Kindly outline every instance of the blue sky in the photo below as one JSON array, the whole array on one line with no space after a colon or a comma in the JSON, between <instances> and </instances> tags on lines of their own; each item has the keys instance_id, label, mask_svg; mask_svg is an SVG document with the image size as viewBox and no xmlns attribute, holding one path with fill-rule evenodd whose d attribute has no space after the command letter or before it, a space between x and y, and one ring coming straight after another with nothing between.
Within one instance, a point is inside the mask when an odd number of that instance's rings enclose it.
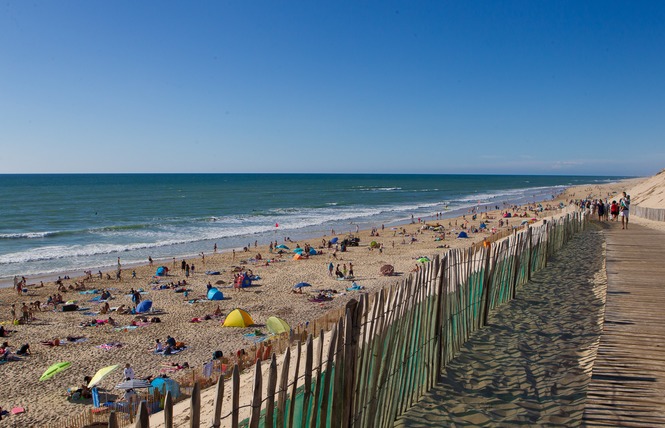
<instances>
[{"instance_id":1,"label":"blue sky","mask_svg":"<svg viewBox=\"0 0 665 428\"><path fill-rule=\"evenodd\" d=\"M665 1L351 1L73 1L3 1L0 6L0 173L65 172L336 172L651 175L665 167Z\"/></svg>"}]
</instances>

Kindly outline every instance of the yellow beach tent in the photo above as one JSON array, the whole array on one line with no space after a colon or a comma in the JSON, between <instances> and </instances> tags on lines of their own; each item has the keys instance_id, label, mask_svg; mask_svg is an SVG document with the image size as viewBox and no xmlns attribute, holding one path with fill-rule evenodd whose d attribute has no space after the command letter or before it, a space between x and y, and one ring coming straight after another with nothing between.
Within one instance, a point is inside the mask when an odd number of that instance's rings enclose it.
<instances>
[{"instance_id":1,"label":"yellow beach tent","mask_svg":"<svg viewBox=\"0 0 665 428\"><path fill-rule=\"evenodd\" d=\"M229 313L223 322L223 326L228 327L247 327L254 324L254 322L250 315L245 311L241 309L236 309Z\"/></svg>"},{"instance_id":2,"label":"yellow beach tent","mask_svg":"<svg viewBox=\"0 0 665 428\"><path fill-rule=\"evenodd\" d=\"M269 331L273 334L277 335L290 332L290 326L283 319L273 316L272 316L267 319L266 324Z\"/></svg>"}]
</instances>

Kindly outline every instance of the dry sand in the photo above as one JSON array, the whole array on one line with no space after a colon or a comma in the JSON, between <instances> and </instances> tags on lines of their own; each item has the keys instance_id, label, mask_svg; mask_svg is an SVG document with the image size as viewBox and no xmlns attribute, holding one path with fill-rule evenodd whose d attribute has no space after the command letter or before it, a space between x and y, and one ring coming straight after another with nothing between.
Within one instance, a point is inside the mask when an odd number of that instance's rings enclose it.
<instances>
[{"instance_id":1,"label":"dry sand","mask_svg":"<svg viewBox=\"0 0 665 428\"><path fill-rule=\"evenodd\" d=\"M425 396L421 402L397 421L396 426L411 427L452 426L579 426L584 409L585 387L589 380L601 330L606 286L604 263L603 237L592 225L590 230L577 236L529 283L517 293L516 299L491 316L487 327L476 333L463 347L460 353L448 366L436 387Z\"/></svg>"},{"instance_id":2,"label":"dry sand","mask_svg":"<svg viewBox=\"0 0 665 428\"><path fill-rule=\"evenodd\" d=\"M284 318L292 327L319 318L329 309L341 307L359 292L345 292L351 282L335 280L327 275L327 263L353 263L357 283L370 292L401 280L405 276L385 277L379 275L379 268L385 264L392 264L397 272L406 275L417 265L416 258L423 255L429 256L445 251L439 246L463 247L482 240L487 234L470 234L471 240L458 240L447 234L445 241L435 241L433 231L420 231L421 224L408 224L403 226L409 236L403 236L396 230L379 230L380 237L370 237L369 231L360 231L361 245L338 255L338 260L333 260L330 250L306 260L292 261L290 254L269 265L249 263L243 265L262 278L254 287L239 291L227 288L232 280L232 269L259 252L266 258L271 257L265 245L254 248L249 252L237 252L234 260L231 253L212 254L206 248L205 267L200 258L189 261L196 265L196 275L188 279L191 292L187 298L170 290L153 290L150 284L156 266L136 266L136 279L131 279L130 268L124 271L122 282L96 278L85 283L88 288L109 288L115 296L110 305L132 304L126 294L130 288L143 288L149 294L142 296L153 301L153 307L163 309L162 322L127 331L117 331L111 326L80 328L81 321L108 316L88 316L80 312L36 312L36 320L24 325L13 326L8 322L11 303L45 301L55 290L55 284L49 282L42 288L30 287L29 296L19 296L11 289L0 290L0 319L5 320L5 327L15 330L7 340L14 351L23 343L30 343L33 355L1 366L7 381L0 386L0 405L5 409L20 405L27 409L27 413L0 421L0 426L16 423L26 426L45 426L79 412L91 404L87 402L69 402L65 395L68 386L81 385L85 375L93 375L99 368L109 365L131 363L138 377L159 375L160 364L176 362L199 366L210 359L213 350L222 350L227 356L242 347L249 348L252 343L242 336L255 329L222 328L219 318L192 324L190 319L212 313L219 303L224 315L238 307L248 310L257 324L263 324L268 317L274 315ZM162 358L150 352L156 338L165 339L168 334L189 345L189 349L177 355ZM593 186L571 189L562 196L562 200L589 196L583 193L622 191L628 184L615 184L610 186ZM228 299L220 302L203 301L189 305L188 300L205 296L207 282L225 281L220 287ZM71 360L72 367L47 381L38 382L40 376L52 363ZM334 289L341 293L331 301L323 304L308 302L308 294L320 289ZM83 335L87 341L52 348L40 345L39 341ZM97 304L85 301L93 296L70 292L62 294L65 300L77 300L79 305L96 312ZM113 392L113 386L121 381L121 371L117 370L99 384ZM301 295L291 293L292 285L302 281L310 282L314 286ZM161 283L184 280L178 264ZM120 325L127 325L135 318L131 315L112 315ZM107 342L120 342L124 346L113 350L104 350L97 347ZM372 239L384 245L383 252L369 250L368 244ZM306 241L318 249L323 240L319 238L300 241L302 247ZM441 220L447 230L460 228L454 226L456 219ZM201 273L206 270L218 270L224 272L219 276L207 276ZM498 227L498 213L493 213L494 219L489 221L489 227ZM429 217L426 222L433 225L437 221ZM512 219L510 226L519 224L517 219ZM418 240L410 244L412 235ZM480 220L471 223L477 227Z\"/></svg>"}]
</instances>

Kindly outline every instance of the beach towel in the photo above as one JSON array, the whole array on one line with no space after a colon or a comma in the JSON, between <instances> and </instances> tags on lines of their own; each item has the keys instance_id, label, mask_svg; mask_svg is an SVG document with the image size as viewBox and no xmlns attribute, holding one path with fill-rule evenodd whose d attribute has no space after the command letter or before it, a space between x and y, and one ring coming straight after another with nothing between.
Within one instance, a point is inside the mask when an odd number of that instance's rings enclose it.
<instances>
[{"instance_id":1,"label":"beach towel","mask_svg":"<svg viewBox=\"0 0 665 428\"><path fill-rule=\"evenodd\" d=\"M104 350L109 350L116 349L122 347L122 343L120 342L110 342L109 343L101 344L96 347Z\"/></svg>"},{"instance_id":2,"label":"beach towel","mask_svg":"<svg viewBox=\"0 0 665 428\"><path fill-rule=\"evenodd\" d=\"M189 348L186 346L185 346L181 348L172 349L170 354L166 354L164 353L165 351L164 350L160 351L154 351L155 354L163 356L167 356L177 354Z\"/></svg>"},{"instance_id":3,"label":"beach towel","mask_svg":"<svg viewBox=\"0 0 665 428\"><path fill-rule=\"evenodd\" d=\"M242 336L255 343L258 343L263 341L267 339L269 337L268 336L262 333L258 334L255 332L252 333L245 334Z\"/></svg>"},{"instance_id":4,"label":"beach towel","mask_svg":"<svg viewBox=\"0 0 665 428\"><path fill-rule=\"evenodd\" d=\"M130 325L129 326L117 327L113 330L118 331L126 331L133 330L138 328L138 326L134 326Z\"/></svg>"},{"instance_id":5,"label":"beach towel","mask_svg":"<svg viewBox=\"0 0 665 428\"><path fill-rule=\"evenodd\" d=\"M69 337L65 338L59 339L59 346L62 346L70 344L79 344L88 341L88 338L84 337Z\"/></svg>"}]
</instances>

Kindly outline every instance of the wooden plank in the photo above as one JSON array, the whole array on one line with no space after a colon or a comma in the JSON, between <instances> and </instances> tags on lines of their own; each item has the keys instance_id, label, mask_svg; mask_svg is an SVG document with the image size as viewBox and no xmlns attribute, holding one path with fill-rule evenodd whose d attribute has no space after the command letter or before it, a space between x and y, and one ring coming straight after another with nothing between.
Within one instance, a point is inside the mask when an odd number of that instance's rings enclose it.
<instances>
[{"instance_id":1,"label":"wooden plank","mask_svg":"<svg viewBox=\"0 0 665 428\"><path fill-rule=\"evenodd\" d=\"M149 428L149 416L147 406L147 402L144 400L142 400L139 405L135 427L136 428Z\"/></svg>"},{"instance_id":2,"label":"wooden plank","mask_svg":"<svg viewBox=\"0 0 665 428\"><path fill-rule=\"evenodd\" d=\"M216 391L214 405L214 410L213 417L211 423L211 428L219 428L221 425L221 414L224 396L224 376L220 375L218 379L216 387ZM170 428L169 426L165 428Z\"/></svg>"},{"instance_id":3,"label":"wooden plank","mask_svg":"<svg viewBox=\"0 0 665 428\"><path fill-rule=\"evenodd\" d=\"M300 340L297 344L295 371L293 382L292 389L290 396L289 410L288 419L288 426L293 428L294 424L294 416L298 382L299 372L300 367L301 353L302 343Z\"/></svg>"},{"instance_id":4,"label":"wooden plank","mask_svg":"<svg viewBox=\"0 0 665 428\"><path fill-rule=\"evenodd\" d=\"M265 423L265 427L273 427L274 425L275 392L276 388L277 380L277 373L276 354L273 352L271 356L269 370L267 390L266 394L267 402L266 406Z\"/></svg>"},{"instance_id":5,"label":"wooden plank","mask_svg":"<svg viewBox=\"0 0 665 428\"><path fill-rule=\"evenodd\" d=\"M286 405L286 397L288 385L288 377L290 361L290 348L287 348L282 365L282 369L280 379L280 384L278 396L277 415L276 421L277 423L277 427L285 427Z\"/></svg>"},{"instance_id":6,"label":"wooden plank","mask_svg":"<svg viewBox=\"0 0 665 428\"><path fill-rule=\"evenodd\" d=\"M363 354L362 373L359 379L359 383L361 387L356 408L359 415L359 426L363 427L366 426L365 422L369 414L368 407L369 396L372 392L371 386L372 378L372 362L376 360L374 352L376 345L376 334L379 314L383 312L383 290L375 295L372 304L372 312L371 319L366 319L363 337ZM369 333L367 327L369 323Z\"/></svg>"},{"instance_id":7,"label":"wooden plank","mask_svg":"<svg viewBox=\"0 0 665 428\"><path fill-rule=\"evenodd\" d=\"M301 428L306 428L308 421L308 413L311 396L313 357L313 335L309 334L305 347L306 349L306 353L304 375L304 393L302 403L301 413L302 417L301 422Z\"/></svg>"},{"instance_id":8,"label":"wooden plank","mask_svg":"<svg viewBox=\"0 0 665 428\"><path fill-rule=\"evenodd\" d=\"M259 428L259 423L261 410L262 400L262 379L261 362L261 358L257 358L255 364L255 372L253 388L253 395L251 404L252 410L251 412L249 428Z\"/></svg>"},{"instance_id":9,"label":"wooden plank","mask_svg":"<svg viewBox=\"0 0 665 428\"><path fill-rule=\"evenodd\" d=\"M239 421L239 403L240 385L239 368L238 364L235 364L232 374L232 400L231 405L232 411L231 413L232 417L231 424L232 428L238 427Z\"/></svg>"},{"instance_id":10,"label":"wooden plank","mask_svg":"<svg viewBox=\"0 0 665 428\"><path fill-rule=\"evenodd\" d=\"M199 382L195 382L190 401L190 428L199 428L200 426L201 397Z\"/></svg>"},{"instance_id":11,"label":"wooden plank","mask_svg":"<svg viewBox=\"0 0 665 428\"><path fill-rule=\"evenodd\" d=\"M115 410L111 410L109 417L108 428L119 428L116 411Z\"/></svg>"},{"instance_id":12,"label":"wooden plank","mask_svg":"<svg viewBox=\"0 0 665 428\"><path fill-rule=\"evenodd\" d=\"M165 428L173 428L174 413L173 410L173 397L171 392L167 391L164 397L164 406L163 410L164 414L164 423Z\"/></svg>"},{"instance_id":13,"label":"wooden plank","mask_svg":"<svg viewBox=\"0 0 665 428\"><path fill-rule=\"evenodd\" d=\"M334 354L335 353L337 336L337 328L332 330L327 357L326 367L323 384L323 389L319 414L320 419L319 424L320 427L324 427L328 426L327 415L328 417L328 403L330 399L330 383L332 374Z\"/></svg>"},{"instance_id":14,"label":"wooden plank","mask_svg":"<svg viewBox=\"0 0 665 428\"><path fill-rule=\"evenodd\" d=\"M332 400L331 427L340 427L342 418L342 410L345 404L343 400L344 394L343 395L344 376L345 372L344 369L345 363L344 359L345 333L345 323L344 318L340 317L337 326L337 345L334 357L334 372L333 383Z\"/></svg>"},{"instance_id":15,"label":"wooden plank","mask_svg":"<svg viewBox=\"0 0 665 428\"><path fill-rule=\"evenodd\" d=\"M662 310L649 308L648 302L665 302L665 290L662 286L662 274L657 272L665 258L664 233L631 224L629 233L618 228L618 224L605 224L604 234L607 241L606 267L608 275L605 322L589 387L583 422L587 426L652 426L665 425L665 410L661 393L665 390L665 349L661 346L663 334ZM657 281L650 280L655 276L659 277Z\"/></svg>"},{"instance_id":16,"label":"wooden plank","mask_svg":"<svg viewBox=\"0 0 665 428\"><path fill-rule=\"evenodd\" d=\"M312 405L312 409L310 414L309 421L310 428L316 428L319 405L319 397L321 393L322 385L322 381L321 377L323 361L324 333L322 329L319 335L318 354L316 370L316 382L314 394L314 399Z\"/></svg>"}]
</instances>

